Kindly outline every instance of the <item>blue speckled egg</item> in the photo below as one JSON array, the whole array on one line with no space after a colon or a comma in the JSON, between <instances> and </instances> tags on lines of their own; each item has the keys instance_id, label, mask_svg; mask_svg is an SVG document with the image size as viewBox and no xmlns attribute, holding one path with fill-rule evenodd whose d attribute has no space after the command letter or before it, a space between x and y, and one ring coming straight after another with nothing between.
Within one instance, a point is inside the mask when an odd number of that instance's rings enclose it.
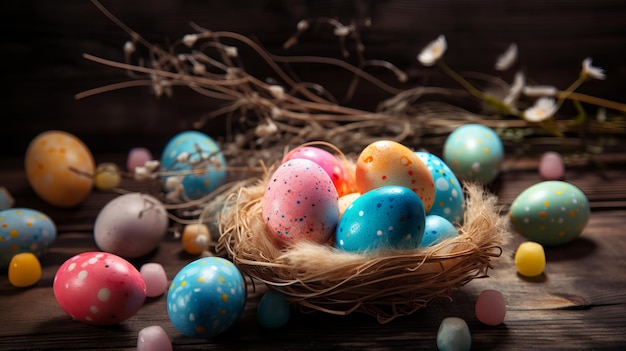
<instances>
[{"instance_id":1,"label":"blue speckled egg","mask_svg":"<svg viewBox=\"0 0 626 351\"><path fill-rule=\"evenodd\" d=\"M445 162L435 155L427 152L415 152L416 155L425 163L433 178L435 186L435 199L433 205L427 214L442 216L451 222L462 223L463 219L465 202L462 185L457 178L454 173Z\"/></svg>"},{"instance_id":2,"label":"blue speckled egg","mask_svg":"<svg viewBox=\"0 0 626 351\"><path fill-rule=\"evenodd\" d=\"M167 312L172 323L180 332L189 337L196 338L211 338L223 332L233 325L240 317L243 312L247 297L247 293L245 281L237 267L228 260L217 257L209 257L196 260L183 267L173 279L167 294Z\"/></svg>"},{"instance_id":3,"label":"blue speckled egg","mask_svg":"<svg viewBox=\"0 0 626 351\"><path fill-rule=\"evenodd\" d=\"M0 211L0 267L3 269L7 268L12 257L16 254L24 252L30 252L41 258L56 238L56 227L52 220L46 215L36 210L23 208L12 208Z\"/></svg>"},{"instance_id":4,"label":"blue speckled egg","mask_svg":"<svg viewBox=\"0 0 626 351\"><path fill-rule=\"evenodd\" d=\"M208 194L225 183L226 171L222 169L227 164L218 144L212 138L205 134L197 131L185 131L176 135L166 144L161 157L161 172L175 172L163 176L164 191L168 192L179 191L170 184L182 184L183 190L178 197L178 202L186 201L185 196L189 199L198 199ZM168 177L177 177L176 182L168 182ZM174 197L168 197L171 201Z\"/></svg>"},{"instance_id":5,"label":"blue speckled egg","mask_svg":"<svg viewBox=\"0 0 626 351\"><path fill-rule=\"evenodd\" d=\"M589 219L590 213L590 206L587 198L581 190L572 184L562 181L544 181L531 186L518 195L511 205L509 215L514 230L530 240L548 246L556 246L572 241L581 234Z\"/></svg>"},{"instance_id":6,"label":"blue speckled egg","mask_svg":"<svg viewBox=\"0 0 626 351\"><path fill-rule=\"evenodd\" d=\"M478 124L467 124L458 128L449 135L444 144L443 158L446 163L453 171L456 176L461 180L476 181L487 184L494 180L500 171L504 157L504 148L502 142L497 134L491 128Z\"/></svg>"},{"instance_id":7,"label":"blue speckled egg","mask_svg":"<svg viewBox=\"0 0 626 351\"><path fill-rule=\"evenodd\" d=\"M454 237L458 235L458 232L456 228L450 221L445 218L438 215L427 215L425 221L425 226L424 235L422 239L421 246L426 247L435 245L448 238Z\"/></svg>"},{"instance_id":8,"label":"blue speckled egg","mask_svg":"<svg viewBox=\"0 0 626 351\"><path fill-rule=\"evenodd\" d=\"M401 248L405 249L416 248L420 245L424 231L425 217L424 207L419 197L411 189L401 186L384 186L369 191L356 198L343 214L336 229L336 247L351 252L363 252L385 248Z\"/></svg>"}]
</instances>

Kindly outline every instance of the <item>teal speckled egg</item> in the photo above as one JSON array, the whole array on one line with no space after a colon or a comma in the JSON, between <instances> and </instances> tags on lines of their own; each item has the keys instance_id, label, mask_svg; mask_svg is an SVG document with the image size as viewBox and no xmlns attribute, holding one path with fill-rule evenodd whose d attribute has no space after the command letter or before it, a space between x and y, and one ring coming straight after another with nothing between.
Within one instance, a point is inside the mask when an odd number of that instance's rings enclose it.
<instances>
[{"instance_id":1,"label":"teal speckled egg","mask_svg":"<svg viewBox=\"0 0 626 351\"><path fill-rule=\"evenodd\" d=\"M421 244L425 226L425 211L421 200L411 189L401 186L391 185L373 189L356 198L343 214L336 229L336 247L349 252L363 252L386 248L403 249L417 248Z\"/></svg>"},{"instance_id":2,"label":"teal speckled egg","mask_svg":"<svg viewBox=\"0 0 626 351\"><path fill-rule=\"evenodd\" d=\"M548 246L555 246L570 242L581 234L589 219L590 211L588 199L580 189L569 183L561 181L544 181L531 186L518 195L511 205L509 216L514 230L530 240Z\"/></svg>"},{"instance_id":3,"label":"teal speckled egg","mask_svg":"<svg viewBox=\"0 0 626 351\"><path fill-rule=\"evenodd\" d=\"M435 186L435 197L433 205L427 213L429 215L437 215L442 217L451 222L462 223L464 214L465 203L463 191L461 184L451 169L445 162L435 155L427 152L415 152L416 155L425 163L433 178Z\"/></svg>"},{"instance_id":4,"label":"teal speckled egg","mask_svg":"<svg viewBox=\"0 0 626 351\"><path fill-rule=\"evenodd\" d=\"M468 124L460 127L450 134L444 143L443 158L445 162L459 179L469 181L478 181L484 184L487 184L494 180L500 171L504 156L504 148L502 142L499 137L491 128L478 124Z\"/></svg>"}]
</instances>

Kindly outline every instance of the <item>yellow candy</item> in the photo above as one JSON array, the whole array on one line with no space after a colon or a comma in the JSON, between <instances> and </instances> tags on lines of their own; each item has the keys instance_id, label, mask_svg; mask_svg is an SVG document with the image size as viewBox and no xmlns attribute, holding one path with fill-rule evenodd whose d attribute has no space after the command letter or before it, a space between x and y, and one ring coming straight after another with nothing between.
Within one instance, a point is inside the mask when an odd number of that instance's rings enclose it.
<instances>
[{"instance_id":1,"label":"yellow candy","mask_svg":"<svg viewBox=\"0 0 626 351\"><path fill-rule=\"evenodd\" d=\"M546 263L545 253L542 245L531 241L520 244L515 254L515 265L519 274L529 277L534 277L543 273Z\"/></svg>"},{"instance_id":2,"label":"yellow candy","mask_svg":"<svg viewBox=\"0 0 626 351\"><path fill-rule=\"evenodd\" d=\"M20 253L13 256L9 264L8 275L9 282L16 287L26 287L34 285L40 280L42 273L41 264L35 255L29 252Z\"/></svg>"},{"instance_id":3,"label":"yellow candy","mask_svg":"<svg viewBox=\"0 0 626 351\"><path fill-rule=\"evenodd\" d=\"M119 168L116 164L112 163L103 163L98 165L96 169L96 173L94 179L94 185L98 190L105 191L109 191L119 186L121 179L121 173Z\"/></svg>"},{"instance_id":4,"label":"yellow candy","mask_svg":"<svg viewBox=\"0 0 626 351\"><path fill-rule=\"evenodd\" d=\"M206 225L202 224L189 224L191 225L186 225L183 231L182 238L183 249L187 252L191 254L199 254L203 251L209 249L210 240L209 231Z\"/></svg>"}]
</instances>

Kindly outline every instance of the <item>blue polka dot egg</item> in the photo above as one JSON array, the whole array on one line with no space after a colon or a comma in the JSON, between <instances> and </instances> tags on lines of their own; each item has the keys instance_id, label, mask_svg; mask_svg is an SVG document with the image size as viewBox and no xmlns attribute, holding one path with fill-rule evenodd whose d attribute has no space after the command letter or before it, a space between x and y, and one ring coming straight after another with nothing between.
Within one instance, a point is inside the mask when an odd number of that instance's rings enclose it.
<instances>
[{"instance_id":1,"label":"blue polka dot egg","mask_svg":"<svg viewBox=\"0 0 626 351\"><path fill-rule=\"evenodd\" d=\"M443 159L459 179L469 181L478 181L484 184L487 184L494 180L500 171L504 157L504 150L502 142L497 134L491 128L478 124L466 124L456 129L449 135L444 144Z\"/></svg>"},{"instance_id":2,"label":"blue polka dot egg","mask_svg":"<svg viewBox=\"0 0 626 351\"><path fill-rule=\"evenodd\" d=\"M433 205L427 214L440 216L451 222L461 223L463 219L465 203L462 186L458 179L450 168L445 162L435 155L427 152L414 152L424 163L430 171L434 181L435 187L435 199Z\"/></svg>"},{"instance_id":3,"label":"blue polka dot egg","mask_svg":"<svg viewBox=\"0 0 626 351\"><path fill-rule=\"evenodd\" d=\"M0 269L8 268L11 260L14 255L25 252L30 252L40 258L46 253L48 248L56 240L56 227L52 220L46 215L36 210L24 208L12 208L0 211Z\"/></svg>"},{"instance_id":4,"label":"blue polka dot egg","mask_svg":"<svg viewBox=\"0 0 626 351\"><path fill-rule=\"evenodd\" d=\"M211 338L220 334L233 325L240 317L243 312L247 297L246 285L243 277L237 267L228 260L217 257L209 257L196 260L183 267L174 278L168 291L167 300L167 312L172 323L180 332L189 337L196 338Z\"/></svg>"},{"instance_id":5,"label":"blue polka dot egg","mask_svg":"<svg viewBox=\"0 0 626 351\"><path fill-rule=\"evenodd\" d=\"M370 190L354 200L344 212L337 227L335 235L336 246L340 249L350 252L366 252L381 249L410 249L419 247L424 233L425 221L425 212L423 204L418 195L410 189L402 186L389 185Z\"/></svg>"},{"instance_id":6,"label":"blue polka dot egg","mask_svg":"<svg viewBox=\"0 0 626 351\"><path fill-rule=\"evenodd\" d=\"M172 202L180 202L190 199L198 199L208 194L226 182L226 171L222 168L226 166L226 162L219 146L212 138L205 134L197 131L184 131L174 136L166 145L162 153L161 162L161 171L166 173L163 177L164 190L168 194L167 198Z\"/></svg>"}]
</instances>

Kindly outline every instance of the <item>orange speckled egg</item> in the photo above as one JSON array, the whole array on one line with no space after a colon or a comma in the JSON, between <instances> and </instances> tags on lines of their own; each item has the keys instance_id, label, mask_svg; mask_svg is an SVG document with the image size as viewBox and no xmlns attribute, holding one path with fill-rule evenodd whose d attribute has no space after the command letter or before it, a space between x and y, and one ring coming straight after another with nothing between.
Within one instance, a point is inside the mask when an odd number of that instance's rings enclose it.
<instances>
[{"instance_id":1,"label":"orange speckled egg","mask_svg":"<svg viewBox=\"0 0 626 351\"><path fill-rule=\"evenodd\" d=\"M386 140L380 140L370 144L362 151L356 163L356 186L361 193L387 185L403 186L412 189L420 198L426 211L430 210L434 202L435 194L435 187L432 175L426 166L412 150L397 142Z\"/></svg>"},{"instance_id":2,"label":"orange speckled egg","mask_svg":"<svg viewBox=\"0 0 626 351\"><path fill-rule=\"evenodd\" d=\"M33 189L42 199L51 204L60 207L71 207L80 203L90 194L93 184L93 175L95 171L95 164L93 156L85 144L74 135L61 131L52 130L40 134L33 139L27 149L25 157L25 169L28 180Z\"/></svg>"}]
</instances>

